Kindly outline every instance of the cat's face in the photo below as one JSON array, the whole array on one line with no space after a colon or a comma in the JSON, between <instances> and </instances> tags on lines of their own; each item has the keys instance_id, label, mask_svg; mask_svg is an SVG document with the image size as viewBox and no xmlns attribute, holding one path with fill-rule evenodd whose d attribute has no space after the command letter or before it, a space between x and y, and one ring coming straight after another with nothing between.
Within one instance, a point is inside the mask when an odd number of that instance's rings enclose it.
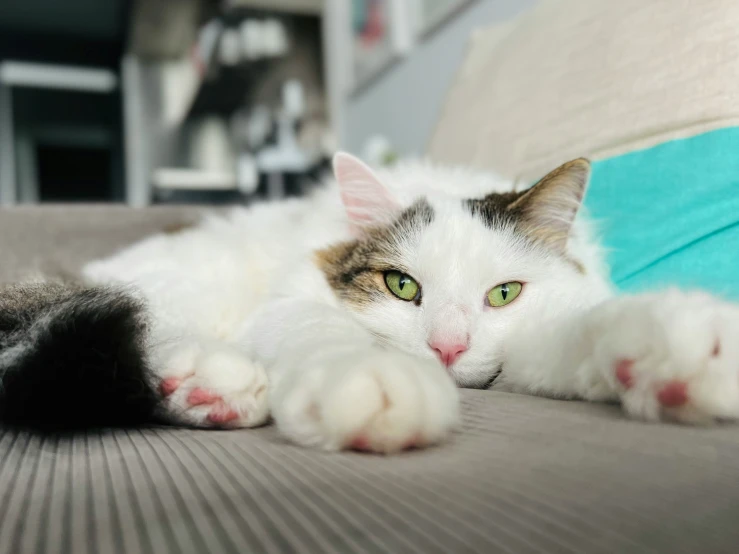
<instances>
[{"instance_id":1,"label":"cat's face","mask_svg":"<svg viewBox=\"0 0 739 554\"><path fill-rule=\"evenodd\" d=\"M428 191L405 208L366 166L345 155L339 155L334 166L350 219L355 225L357 238L319 253L320 265L340 301L383 343L442 363L461 387L487 387L498 374L508 342L526 321L576 302L583 287L587 286L584 266L566 249L569 230L587 183L588 163L580 159L544 178L536 187L525 193L491 194L479 200L465 200Z\"/></svg>"}]
</instances>

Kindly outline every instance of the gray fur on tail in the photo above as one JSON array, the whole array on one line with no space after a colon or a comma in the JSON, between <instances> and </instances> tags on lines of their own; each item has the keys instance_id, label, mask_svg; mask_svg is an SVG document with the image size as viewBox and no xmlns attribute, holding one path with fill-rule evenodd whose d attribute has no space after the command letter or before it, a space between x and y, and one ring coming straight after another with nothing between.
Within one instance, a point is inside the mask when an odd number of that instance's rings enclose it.
<instances>
[{"instance_id":1,"label":"gray fur on tail","mask_svg":"<svg viewBox=\"0 0 739 554\"><path fill-rule=\"evenodd\" d=\"M14 285L0 289L0 422L38 429L72 429L92 427L137 425L152 420L159 401L153 386L145 350L147 329L145 305L123 290L61 283L33 283L24 285Z\"/></svg>"}]
</instances>

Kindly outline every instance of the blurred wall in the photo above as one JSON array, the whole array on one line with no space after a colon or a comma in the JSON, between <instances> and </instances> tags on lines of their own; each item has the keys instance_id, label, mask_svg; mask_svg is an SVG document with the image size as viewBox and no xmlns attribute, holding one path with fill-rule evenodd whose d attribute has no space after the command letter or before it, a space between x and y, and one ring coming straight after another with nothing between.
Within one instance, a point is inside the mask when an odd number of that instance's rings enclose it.
<instances>
[{"instance_id":1,"label":"blurred wall","mask_svg":"<svg viewBox=\"0 0 739 554\"><path fill-rule=\"evenodd\" d=\"M402 154L423 154L448 90L465 55L469 35L474 29L511 18L535 4L536 0L478 0L434 33L418 44L410 54L382 75L365 89L350 97L346 106L344 126L345 145L349 150L360 154L367 138L375 134L385 135Z\"/></svg>"}]
</instances>

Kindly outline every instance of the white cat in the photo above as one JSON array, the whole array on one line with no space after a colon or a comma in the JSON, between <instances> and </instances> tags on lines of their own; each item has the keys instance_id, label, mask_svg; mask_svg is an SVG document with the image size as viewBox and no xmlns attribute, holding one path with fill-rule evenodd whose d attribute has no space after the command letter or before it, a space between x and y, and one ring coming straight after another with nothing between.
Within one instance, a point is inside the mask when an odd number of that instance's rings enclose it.
<instances>
[{"instance_id":1,"label":"white cat","mask_svg":"<svg viewBox=\"0 0 739 554\"><path fill-rule=\"evenodd\" d=\"M576 218L589 178L589 162L579 159L562 166L522 193L494 175L414 163L376 173L351 155L340 153L334 159L335 182L308 198L236 209L226 216L212 216L196 228L149 238L109 258L89 264L83 273L92 283L122 285L145 300L150 326L144 348L164 400L164 416L172 422L203 427L250 427L264 424L271 414L283 435L302 445L390 452L437 443L449 435L458 419L458 387L485 388L494 385L522 392L564 398L621 402L628 415L644 419L698 422L739 418L739 309L702 293L667 292L615 298L601 254L583 216Z\"/></svg>"}]
</instances>

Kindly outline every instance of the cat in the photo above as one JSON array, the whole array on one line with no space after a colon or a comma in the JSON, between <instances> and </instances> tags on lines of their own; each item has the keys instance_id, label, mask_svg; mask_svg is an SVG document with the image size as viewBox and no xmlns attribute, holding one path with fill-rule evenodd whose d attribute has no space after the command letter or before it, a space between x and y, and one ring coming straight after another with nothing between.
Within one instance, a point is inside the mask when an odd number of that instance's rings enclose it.
<instances>
[{"instance_id":1,"label":"cat","mask_svg":"<svg viewBox=\"0 0 739 554\"><path fill-rule=\"evenodd\" d=\"M413 161L377 172L347 153L337 153L333 159L334 180L308 197L233 209L228 215L211 215L195 228L153 236L82 269L85 285L39 284L9 288L0 297L0 418L40 424L49 418L60 424L104 425L151 419L204 428L256 427L272 418L283 435L298 444L332 450L353 449L387 453L439 443L448 437L459 420L458 387L495 388L552 397L621 402L626 415L641 419L700 423L739 418L739 308L704 293L672 290L633 296L616 296L602 252L586 215L579 214L591 168L586 159L569 161L523 192L494 174Z\"/></svg>"}]
</instances>

